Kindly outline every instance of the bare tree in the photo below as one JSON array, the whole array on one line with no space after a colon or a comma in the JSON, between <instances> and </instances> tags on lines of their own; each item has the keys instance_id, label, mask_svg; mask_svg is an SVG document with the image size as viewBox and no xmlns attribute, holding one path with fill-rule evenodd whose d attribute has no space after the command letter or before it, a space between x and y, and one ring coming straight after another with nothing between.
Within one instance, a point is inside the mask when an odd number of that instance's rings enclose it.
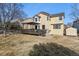
<instances>
[{"instance_id":1,"label":"bare tree","mask_svg":"<svg viewBox=\"0 0 79 59\"><path fill-rule=\"evenodd\" d=\"M72 27L74 25L72 24L74 23L71 22L67 23L67 25L68 26Z\"/></svg>"},{"instance_id":2,"label":"bare tree","mask_svg":"<svg viewBox=\"0 0 79 59\"><path fill-rule=\"evenodd\" d=\"M7 22L10 23L12 19L13 20L19 18L23 18L24 16L23 7L22 9L23 5L14 3L0 3L0 16L1 24L3 25L4 31L4 36L6 33L6 28Z\"/></svg>"},{"instance_id":3,"label":"bare tree","mask_svg":"<svg viewBox=\"0 0 79 59\"><path fill-rule=\"evenodd\" d=\"M71 16L73 20L79 20L79 11L78 4L74 4L72 5Z\"/></svg>"}]
</instances>

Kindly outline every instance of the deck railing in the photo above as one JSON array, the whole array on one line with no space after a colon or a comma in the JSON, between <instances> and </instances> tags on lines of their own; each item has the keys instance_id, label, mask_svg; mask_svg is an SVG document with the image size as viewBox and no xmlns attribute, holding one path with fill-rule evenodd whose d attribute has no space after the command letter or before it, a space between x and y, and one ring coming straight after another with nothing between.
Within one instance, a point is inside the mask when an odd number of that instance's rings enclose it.
<instances>
[{"instance_id":1,"label":"deck railing","mask_svg":"<svg viewBox=\"0 0 79 59\"><path fill-rule=\"evenodd\" d=\"M36 29L38 30L32 29L24 29L23 31L22 29L22 33L27 34L38 35L45 35L46 34L46 30Z\"/></svg>"}]
</instances>

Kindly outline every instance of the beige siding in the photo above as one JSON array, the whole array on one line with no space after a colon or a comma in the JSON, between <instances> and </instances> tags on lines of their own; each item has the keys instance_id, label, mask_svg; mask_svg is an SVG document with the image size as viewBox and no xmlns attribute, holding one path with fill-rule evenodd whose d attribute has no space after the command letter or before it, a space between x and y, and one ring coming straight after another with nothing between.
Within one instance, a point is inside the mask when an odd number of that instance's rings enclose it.
<instances>
[{"instance_id":1,"label":"beige siding","mask_svg":"<svg viewBox=\"0 0 79 59\"><path fill-rule=\"evenodd\" d=\"M27 29L35 29L35 25L30 25L24 24L24 27L22 28Z\"/></svg>"},{"instance_id":2,"label":"beige siding","mask_svg":"<svg viewBox=\"0 0 79 59\"><path fill-rule=\"evenodd\" d=\"M31 19L27 19L22 22L23 24L23 29L33 29L34 27L34 25L27 24L28 22L32 22L34 21L30 18Z\"/></svg>"},{"instance_id":3,"label":"beige siding","mask_svg":"<svg viewBox=\"0 0 79 59\"><path fill-rule=\"evenodd\" d=\"M50 30L50 34L59 35L63 35L64 33L64 20L62 19L63 20L59 20L59 17L52 17L50 23L49 21L50 25L50 27L49 25L51 32ZM53 29L53 25L50 24L61 24L61 29Z\"/></svg>"},{"instance_id":4,"label":"beige siding","mask_svg":"<svg viewBox=\"0 0 79 59\"><path fill-rule=\"evenodd\" d=\"M49 24L48 23L47 19L47 15L41 14L38 15L41 17L40 20L40 29L42 29L42 25L45 25L45 29L48 29Z\"/></svg>"},{"instance_id":5,"label":"beige siding","mask_svg":"<svg viewBox=\"0 0 79 59\"><path fill-rule=\"evenodd\" d=\"M51 20L50 24L51 23L52 24L63 23L64 23L64 19L60 20L59 21L59 17L52 17Z\"/></svg>"},{"instance_id":6,"label":"beige siding","mask_svg":"<svg viewBox=\"0 0 79 59\"><path fill-rule=\"evenodd\" d=\"M64 33L63 34L64 30L63 31L64 27L62 23L61 25L61 29L53 29L53 25L51 25L51 29L49 30L51 30L50 34L57 35L63 35Z\"/></svg>"}]
</instances>

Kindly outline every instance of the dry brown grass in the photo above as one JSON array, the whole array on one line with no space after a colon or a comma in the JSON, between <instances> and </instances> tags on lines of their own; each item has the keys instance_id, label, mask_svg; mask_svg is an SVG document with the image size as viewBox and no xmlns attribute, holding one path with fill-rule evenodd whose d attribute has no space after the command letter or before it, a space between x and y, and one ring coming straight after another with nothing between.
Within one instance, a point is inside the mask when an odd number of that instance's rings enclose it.
<instances>
[{"instance_id":1,"label":"dry brown grass","mask_svg":"<svg viewBox=\"0 0 79 59\"><path fill-rule=\"evenodd\" d=\"M44 43L51 42L57 43L66 47L67 47L72 50L78 53L79 53L79 39L78 41L79 37L75 37L63 36L48 36L44 37L40 36L36 36L23 34L17 34L15 35L10 35L4 38L3 36L0 36L0 55L28 55L29 52L32 48L34 44Z\"/></svg>"}]
</instances>

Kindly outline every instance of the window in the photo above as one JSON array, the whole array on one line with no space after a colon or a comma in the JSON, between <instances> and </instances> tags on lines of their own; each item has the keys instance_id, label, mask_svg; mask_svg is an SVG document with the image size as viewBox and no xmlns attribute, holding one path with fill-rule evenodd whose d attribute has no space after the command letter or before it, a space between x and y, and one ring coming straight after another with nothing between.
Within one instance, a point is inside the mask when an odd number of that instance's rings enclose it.
<instances>
[{"instance_id":1,"label":"window","mask_svg":"<svg viewBox=\"0 0 79 59\"><path fill-rule=\"evenodd\" d=\"M53 29L60 29L61 28L61 24L53 24Z\"/></svg>"},{"instance_id":2,"label":"window","mask_svg":"<svg viewBox=\"0 0 79 59\"><path fill-rule=\"evenodd\" d=\"M42 25L42 29L45 29L45 25Z\"/></svg>"},{"instance_id":3,"label":"window","mask_svg":"<svg viewBox=\"0 0 79 59\"><path fill-rule=\"evenodd\" d=\"M37 18L35 18L35 22L37 22Z\"/></svg>"},{"instance_id":4,"label":"window","mask_svg":"<svg viewBox=\"0 0 79 59\"><path fill-rule=\"evenodd\" d=\"M62 20L62 16L59 16L59 20Z\"/></svg>"}]
</instances>

